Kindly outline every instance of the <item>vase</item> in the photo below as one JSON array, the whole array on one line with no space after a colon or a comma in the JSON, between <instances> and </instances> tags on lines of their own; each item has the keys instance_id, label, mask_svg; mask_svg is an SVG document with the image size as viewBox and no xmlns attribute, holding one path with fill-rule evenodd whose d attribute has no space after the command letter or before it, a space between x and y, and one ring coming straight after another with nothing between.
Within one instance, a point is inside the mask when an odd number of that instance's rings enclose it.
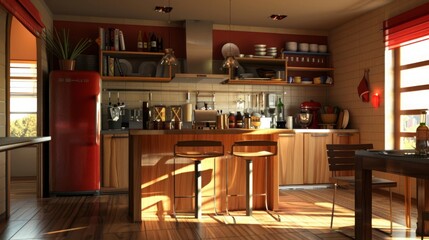
<instances>
[{"instance_id":1,"label":"vase","mask_svg":"<svg viewBox=\"0 0 429 240\"><path fill-rule=\"evenodd\" d=\"M73 71L75 68L75 60L64 59L60 59L59 62L59 66L60 70L66 70Z\"/></svg>"}]
</instances>

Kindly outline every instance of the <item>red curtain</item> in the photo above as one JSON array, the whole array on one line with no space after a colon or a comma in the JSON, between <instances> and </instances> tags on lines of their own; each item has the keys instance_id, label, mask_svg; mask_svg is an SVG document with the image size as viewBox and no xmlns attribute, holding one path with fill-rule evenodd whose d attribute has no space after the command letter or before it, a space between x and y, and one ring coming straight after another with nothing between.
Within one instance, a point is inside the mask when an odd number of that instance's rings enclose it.
<instances>
[{"instance_id":1,"label":"red curtain","mask_svg":"<svg viewBox=\"0 0 429 240\"><path fill-rule=\"evenodd\" d=\"M384 21L384 31L385 45L390 49L396 48L405 45L428 39L429 39L429 2L422 5L399 15Z\"/></svg>"},{"instance_id":2,"label":"red curtain","mask_svg":"<svg viewBox=\"0 0 429 240\"><path fill-rule=\"evenodd\" d=\"M0 0L0 4L9 12L14 16L30 31L37 36L41 32L44 27L44 25L42 21L39 13L36 7L32 4L30 0Z\"/></svg>"}]
</instances>

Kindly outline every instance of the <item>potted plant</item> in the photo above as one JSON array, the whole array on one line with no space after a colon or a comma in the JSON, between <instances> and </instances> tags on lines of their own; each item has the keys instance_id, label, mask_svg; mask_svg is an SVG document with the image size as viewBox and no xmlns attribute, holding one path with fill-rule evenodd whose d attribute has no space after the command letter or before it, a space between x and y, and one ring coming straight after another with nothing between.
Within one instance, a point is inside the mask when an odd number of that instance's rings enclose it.
<instances>
[{"instance_id":1,"label":"potted plant","mask_svg":"<svg viewBox=\"0 0 429 240\"><path fill-rule=\"evenodd\" d=\"M46 46L46 49L58 58L61 70L74 70L75 62L76 58L91 45L92 41L88 38L82 38L74 45L70 42L69 35L69 30L64 29L57 31L54 27L54 30L45 30L42 34L42 38Z\"/></svg>"}]
</instances>

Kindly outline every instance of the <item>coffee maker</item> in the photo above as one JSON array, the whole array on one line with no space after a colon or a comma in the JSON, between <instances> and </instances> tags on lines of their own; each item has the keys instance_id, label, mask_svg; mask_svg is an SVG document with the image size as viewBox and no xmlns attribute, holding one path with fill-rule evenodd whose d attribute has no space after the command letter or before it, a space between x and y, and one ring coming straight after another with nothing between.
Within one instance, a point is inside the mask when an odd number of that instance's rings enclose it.
<instances>
[{"instance_id":1,"label":"coffee maker","mask_svg":"<svg viewBox=\"0 0 429 240\"><path fill-rule=\"evenodd\" d=\"M321 104L312 100L306 102L302 102L300 106L301 112L306 112L311 113L312 117L311 125L309 126L308 127L308 128L315 129L319 128L319 109L321 108Z\"/></svg>"}]
</instances>

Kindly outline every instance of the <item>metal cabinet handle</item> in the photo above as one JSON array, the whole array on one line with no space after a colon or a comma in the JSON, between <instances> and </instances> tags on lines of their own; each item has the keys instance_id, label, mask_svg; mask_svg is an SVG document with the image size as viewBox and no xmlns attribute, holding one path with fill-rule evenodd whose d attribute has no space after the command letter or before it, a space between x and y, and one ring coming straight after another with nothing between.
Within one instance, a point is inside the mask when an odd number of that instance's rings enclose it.
<instances>
[{"instance_id":1,"label":"metal cabinet handle","mask_svg":"<svg viewBox=\"0 0 429 240\"><path fill-rule=\"evenodd\" d=\"M340 137L348 137L354 135L351 133L338 133L337 136Z\"/></svg>"},{"instance_id":2,"label":"metal cabinet handle","mask_svg":"<svg viewBox=\"0 0 429 240\"><path fill-rule=\"evenodd\" d=\"M113 138L117 139L124 138L130 138L127 136L112 136L112 140Z\"/></svg>"},{"instance_id":3,"label":"metal cabinet handle","mask_svg":"<svg viewBox=\"0 0 429 240\"><path fill-rule=\"evenodd\" d=\"M291 134L279 134L279 137L293 137L296 135L293 133L289 133Z\"/></svg>"},{"instance_id":4,"label":"metal cabinet handle","mask_svg":"<svg viewBox=\"0 0 429 240\"><path fill-rule=\"evenodd\" d=\"M312 133L311 136L314 137L326 137L330 134L324 133Z\"/></svg>"}]
</instances>

